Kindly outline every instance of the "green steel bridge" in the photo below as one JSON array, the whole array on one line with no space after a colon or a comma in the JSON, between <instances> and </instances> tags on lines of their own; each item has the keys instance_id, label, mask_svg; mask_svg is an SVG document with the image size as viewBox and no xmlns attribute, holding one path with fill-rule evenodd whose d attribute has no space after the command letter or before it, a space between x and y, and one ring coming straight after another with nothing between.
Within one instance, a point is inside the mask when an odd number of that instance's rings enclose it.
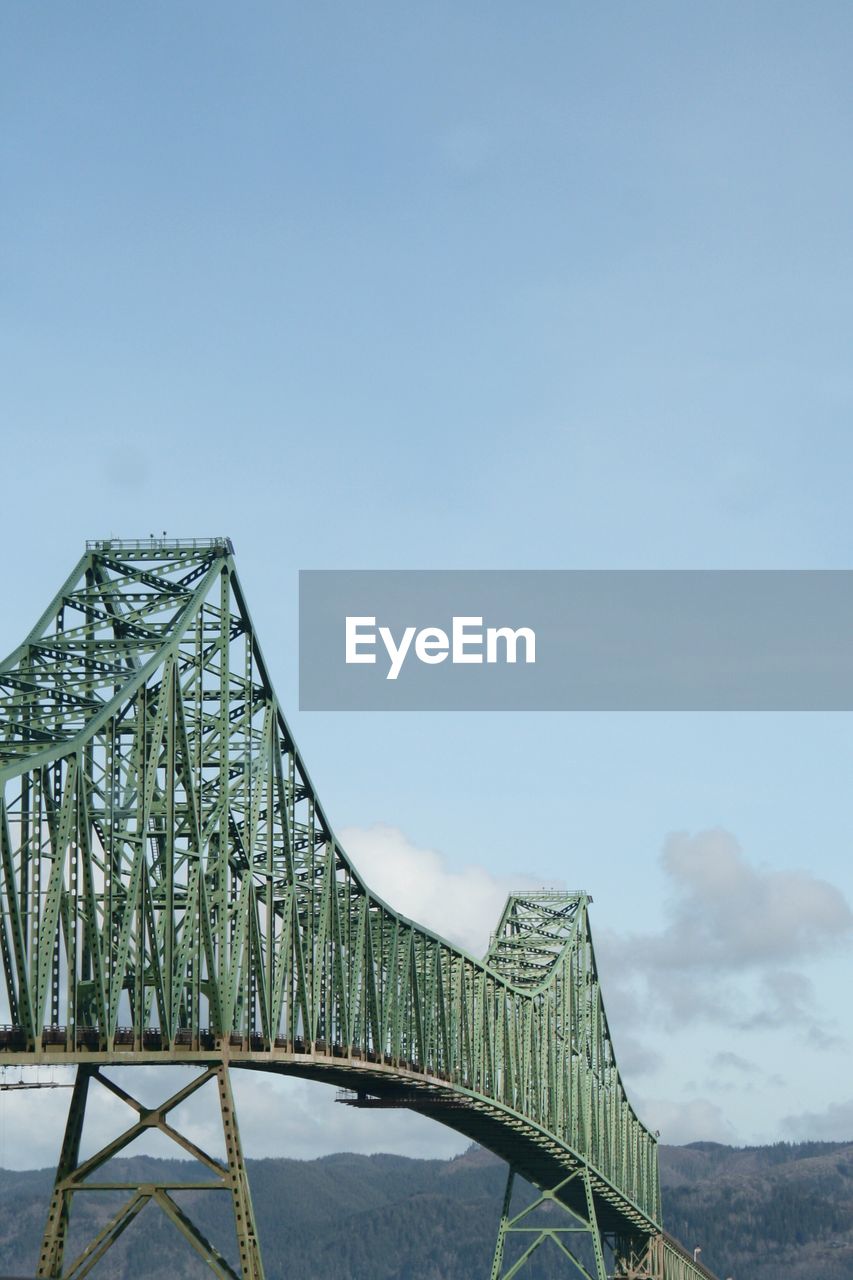
<instances>
[{"instance_id":1,"label":"green steel bridge","mask_svg":"<svg viewBox=\"0 0 853 1280\"><path fill-rule=\"evenodd\" d=\"M141 1210L154 1201L219 1278L262 1280L263 1268L229 1079L230 1067L291 1074L336 1085L356 1107L406 1107L435 1118L504 1158L509 1172L503 1209L496 1205L492 1280L514 1277L546 1240L560 1249L568 1273L604 1280L610 1277L692 1280L712 1275L662 1228L656 1140L636 1116L620 1079L603 1005L583 891L511 894L484 960L478 959L403 916L369 890L335 839L276 698L236 573L229 539L93 541L23 644L0 665L0 1063L78 1065L37 1274L76 1280L87 1276ZM108 1161L151 1127L171 1136L206 1175L181 1183L130 1185L106 1180ZM238 1271L207 1241L174 1196L184 1188L222 1189L231 1196L239 1251ZM170 1122L170 1113L193 1092L216 1080L227 1160L213 1159ZM145 1107L102 1068L166 1063L195 1066L198 1074L156 1108ZM65 1256L74 1195L120 1188L128 1194L123 1205L76 1258ZM104 1088L123 1100L133 1114L125 1133L88 1158L80 1158L84 1116ZM512 1194L515 1175L533 1184L538 1197L519 1210Z\"/></svg>"}]
</instances>

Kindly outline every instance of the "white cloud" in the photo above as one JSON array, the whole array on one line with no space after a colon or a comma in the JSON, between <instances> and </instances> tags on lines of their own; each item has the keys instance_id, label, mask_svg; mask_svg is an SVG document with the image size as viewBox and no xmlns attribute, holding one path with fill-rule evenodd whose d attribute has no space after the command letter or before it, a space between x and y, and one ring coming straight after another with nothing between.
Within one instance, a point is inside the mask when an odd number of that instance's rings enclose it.
<instances>
[{"instance_id":1,"label":"white cloud","mask_svg":"<svg viewBox=\"0 0 853 1280\"><path fill-rule=\"evenodd\" d=\"M414 845L399 828L377 823L367 828L347 827L340 832L341 843L370 890L385 900L391 908L425 926L477 956L484 955L509 893L515 889L542 887L542 882L526 875L496 876L481 866L472 863L453 870L440 853Z\"/></svg>"},{"instance_id":2,"label":"white cloud","mask_svg":"<svg viewBox=\"0 0 853 1280\"><path fill-rule=\"evenodd\" d=\"M726 831L715 829L692 836L682 832L668 837L660 860L673 888L669 927L649 946L649 960L665 964L677 957L681 966L739 969L743 966L790 960L828 950L853 934L853 914L839 889L805 871L776 871L752 867L746 860L736 839Z\"/></svg>"},{"instance_id":3,"label":"white cloud","mask_svg":"<svg viewBox=\"0 0 853 1280\"><path fill-rule=\"evenodd\" d=\"M806 1112L786 1116L783 1121L783 1128L790 1137L796 1140L820 1140L840 1142L853 1141L853 1097L845 1102L833 1103L823 1110L815 1112Z\"/></svg>"},{"instance_id":4,"label":"white cloud","mask_svg":"<svg viewBox=\"0 0 853 1280\"><path fill-rule=\"evenodd\" d=\"M797 1026L827 1044L829 1039L817 1011L819 1002L810 979L792 966L847 945L853 935L853 913L839 889L805 871L779 871L755 867L747 861L734 837L721 829L690 835L680 833L667 838L660 861L670 887L666 923L660 932L619 936L605 932L599 935L598 944L608 1004L626 1025L647 1017L650 1009L671 1027L703 1020L745 1029Z\"/></svg>"},{"instance_id":5,"label":"white cloud","mask_svg":"<svg viewBox=\"0 0 853 1280\"><path fill-rule=\"evenodd\" d=\"M730 1144L737 1142L737 1136L732 1126L726 1119L721 1108L706 1098L694 1098L682 1103L656 1098L647 1098L642 1101L641 1110L645 1122L650 1128L659 1130L661 1142L677 1145L697 1141L713 1141Z\"/></svg>"}]
</instances>

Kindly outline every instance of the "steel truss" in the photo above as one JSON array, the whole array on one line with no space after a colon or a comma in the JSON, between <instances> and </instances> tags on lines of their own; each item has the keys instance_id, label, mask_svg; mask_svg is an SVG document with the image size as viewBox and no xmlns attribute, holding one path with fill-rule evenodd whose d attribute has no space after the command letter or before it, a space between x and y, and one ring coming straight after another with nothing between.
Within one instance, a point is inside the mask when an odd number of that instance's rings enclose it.
<instances>
[{"instance_id":1,"label":"steel truss","mask_svg":"<svg viewBox=\"0 0 853 1280\"><path fill-rule=\"evenodd\" d=\"M510 1165L498 1231L490 1280L510 1280L524 1270L536 1251L550 1240L563 1256L567 1274L580 1275L586 1280L714 1280L712 1273L688 1253L680 1243L658 1229L647 1234L607 1235L600 1229L592 1180L588 1168L578 1168L552 1188L541 1190L539 1196L516 1213L510 1213L516 1171ZM577 1241L585 1241L592 1256L592 1271L578 1252ZM507 1243L517 1237L520 1246L513 1257L506 1257Z\"/></svg>"},{"instance_id":2,"label":"steel truss","mask_svg":"<svg viewBox=\"0 0 853 1280\"><path fill-rule=\"evenodd\" d=\"M219 539L93 542L25 641L0 667L0 1024L0 1061L24 1063L190 1063L211 1070L224 1062L301 1074L356 1090L361 1097L420 1108L500 1154L521 1175L545 1191L582 1169L602 1233L634 1238L659 1234L661 1217L656 1138L635 1115L619 1075L601 993L584 891L511 894L485 959L479 960L397 913L367 888L334 836L276 697L236 572L230 541ZM55 1265L58 1236L52 1235L46 1267ZM166 1191L153 1196L168 1213Z\"/></svg>"},{"instance_id":3,"label":"steel truss","mask_svg":"<svg viewBox=\"0 0 853 1280\"><path fill-rule=\"evenodd\" d=\"M36 1276L60 1280L83 1280L148 1203L155 1203L221 1280L265 1280L227 1065L207 1069L157 1107L147 1107L94 1066L82 1065L78 1068ZM154 1128L164 1134L213 1174L213 1179L150 1182L138 1185L125 1182L93 1181L91 1176L138 1138ZM228 1191L232 1201L241 1270L239 1275L173 1199L176 1191ZM214 1078L217 1083L227 1162L224 1166L168 1122L168 1114ZM120 1135L81 1163L79 1151L91 1083L98 1083L137 1113L137 1120ZM63 1263L73 1196L83 1192L131 1192L129 1199L67 1267Z\"/></svg>"},{"instance_id":4,"label":"steel truss","mask_svg":"<svg viewBox=\"0 0 853 1280\"><path fill-rule=\"evenodd\" d=\"M510 1211L515 1171L510 1167L490 1280L511 1280L522 1270L539 1247L549 1240L558 1248L572 1268L589 1280L607 1280L602 1242L597 1222L593 1191L588 1171L584 1168L574 1171L553 1188L542 1191L538 1198L512 1217ZM592 1275L574 1249L576 1237L587 1238L593 1251L595 1271ZM515 1235L522 1236L522 1244L529 1241L521 1254L504 1269L504 1260L507 1238ZM585 1209L573 1207L563 1198L569 1189L575 1190L578 1183L582 1188ZM545 1223L533 1221L543 1208L552 1211Z\"/></svg>"}]
</instances>

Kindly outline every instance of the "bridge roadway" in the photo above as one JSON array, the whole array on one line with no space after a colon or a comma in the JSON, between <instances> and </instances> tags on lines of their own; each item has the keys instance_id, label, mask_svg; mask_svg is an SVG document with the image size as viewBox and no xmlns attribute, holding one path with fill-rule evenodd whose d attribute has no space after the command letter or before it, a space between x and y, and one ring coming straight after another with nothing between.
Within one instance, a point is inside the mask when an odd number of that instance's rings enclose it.
<instances>
[{"instance_id":1,"label":"bridge roadway","mask_svg":"<svg viewBox=\"0 0 853 1280\"><path fill-rule=\"evenodd\" d=\"M279 707L225 539L92 543L23 645L0 666L0 951L2 958L0 1061L12 1063L81 1063L89 1074L102 1065L169 1063L274 1071L319 1080L352 1091L355 1106L407 1106L468 1135L546 1193L552 1188L587 1227L639 1261L617 1274L683 1280L711 1274L662 1233L656 1141L634 1113L619 1075L598 980L585 893L550 892L511 894L484 962L395 912L364 885L333 834ZM73 1124L82 1125L86 1085L75 1091L39 1275L60 1275L71 1194L78 1190ZM238 1223L252 1218L237 1130L232 1186ZM262 1274L252 1230L244 1228L240 1261L245 1279ZM165 1194L159 1202L200 1252L203 1248ZM219 1074L224 1124L230 1133L230 1087Z\"/></svg>"}]
</instances>

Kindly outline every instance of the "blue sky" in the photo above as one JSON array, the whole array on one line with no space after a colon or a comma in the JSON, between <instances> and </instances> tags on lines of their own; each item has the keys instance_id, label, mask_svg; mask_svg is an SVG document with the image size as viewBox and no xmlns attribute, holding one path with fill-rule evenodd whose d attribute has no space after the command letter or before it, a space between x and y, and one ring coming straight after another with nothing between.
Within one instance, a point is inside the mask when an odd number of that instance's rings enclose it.
<instances>
[{"instance_id":1,"label":"blue sky","mask_svg":"<svg viewBox=\"0 0 853 1280\"><path fill-rule=\"evenodd\" d=\"M250 605L281 697L332 821L360 846L375 823L395 829L399 860L432 850L450 877L477 863L502 883L520 875L590 889L601 941L611 936L614 1034L632 1093L671 1138L851 1137L848 926L815 908L812 946L779 947L741 977L720 977L726 1011L697 1003L689 1024L673 1024L676 972L658 1009L627 980L645 982L687 913L713 909L661 856L670 832L729 831L743 852L735 882L759 904L824 881L851 897L853 721L849 715L333 715L296 712L296 571L311 567L850 568L853 375L851 368L853 180L849 165L852 12L845 3L444 5L207 3L6 5L0 18L0 423L3 437L5 584L0 649L16 645L92 536L230 533ZM383 1146L388 1130L356 1138L338 1125L335 1142ZM417 1125L399 1149L437 1150ZM702 858L735 856L709 837ZM813 982L811 997L796 1001L797 978Z\"/></svg>"}]
</instances>

